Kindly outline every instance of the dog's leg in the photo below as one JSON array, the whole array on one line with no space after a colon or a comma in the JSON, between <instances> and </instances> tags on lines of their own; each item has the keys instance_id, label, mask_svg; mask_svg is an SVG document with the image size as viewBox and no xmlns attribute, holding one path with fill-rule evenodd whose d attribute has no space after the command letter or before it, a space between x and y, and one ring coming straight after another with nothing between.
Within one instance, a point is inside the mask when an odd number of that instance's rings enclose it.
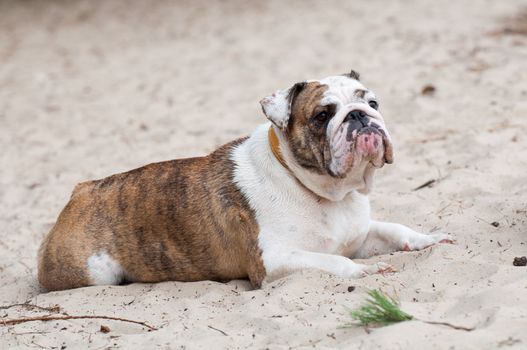
<instances>
[{"instance_id":1,"label":"dog's leg","mask_svg":"<svg viewBox=\"0 0 527 350\"><path fill-rule=\"evenodd\" d=\"M370 229L365 241L359 250L355 257L360 258L365 258L376 255L390 253L396 251L405 251L420 250L437 243L453 243L453 239L448 234L442 233L437 233L428 235L417 232L401 224L374 221L372 220L370 224Z\"/></svg>"},{"instance_id":2,"label":"dog's leg","mask_svg":"<svg viewBox=\"0 0 527 350\"><path fill-rule=\"evenodd\" d=\"M299 250L288 252L283 252L266 258L265 255L263 259L269 261L266 265L267 273L266 281L268 282L296 270L300 270L310 268L322 270L335 275L346 278L359 278L371 274L396 271L392 266L384 263L378 263L370 265L359 264L354 262L350 259L343 256L319 253Z\"/></svg>"}]
</instances>

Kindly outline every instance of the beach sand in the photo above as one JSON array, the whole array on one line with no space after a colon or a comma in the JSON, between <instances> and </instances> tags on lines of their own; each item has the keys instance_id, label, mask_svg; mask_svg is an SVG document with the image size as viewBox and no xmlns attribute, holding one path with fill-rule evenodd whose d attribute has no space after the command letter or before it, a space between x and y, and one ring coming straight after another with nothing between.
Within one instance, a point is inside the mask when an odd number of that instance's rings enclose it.
<instances>
[{"instance_id":1,"label":"beach sand","mask_svg":"<svg viewBox=\"0 0 527 350\"><path fill-rule=\"evenodd\" d=\"M527 32L526 1L287 1L254 2L236 1L0 1L0 348L111 348L134 349L165 348L233 348L492 349L527 348L527 267L513 267L514 257L527 255ZM156 161L206 154L225 142L248 134L265 119L257 102L264 96L299 81L347 72L352 68L361 72L364 84L376 92L395 146L395 163L378 171L371 199L374 218L403 223L424 232L444 231L452 234L458 243L438 245L418 252L400 252L364 261L392 263L400 272L354 280L338 278L318 271L301 271L254 291L247 281L143 284L94 287L42 294L36 280L36 254L42 238L49 231L77 182L104 177ZM402 308L420 319L377 329L339 328L351 320L346 309L360 306L369 288L379 288L400 300ZM53 314L110 316L145 322L158 330L128 322L105 319L81 319L1 325L7 319ZM420 320L443 322L473 329L469 331L425 323ZM27 303L44 307L60 306L47 310L12 304ZM412 190L433 179L431 186Z\"/></svg>"}]
</instances>

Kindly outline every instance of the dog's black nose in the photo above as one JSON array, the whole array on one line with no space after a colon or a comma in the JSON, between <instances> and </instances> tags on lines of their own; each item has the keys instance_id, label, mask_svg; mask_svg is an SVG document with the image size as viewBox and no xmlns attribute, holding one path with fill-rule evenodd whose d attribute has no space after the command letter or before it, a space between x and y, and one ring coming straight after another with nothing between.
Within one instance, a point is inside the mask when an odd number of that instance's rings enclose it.
<instances>
[{"instance_id":1,"label":"dog's black nose","mask_svg":"<svg viewBox=\"0 0 527 350\"><path fill-rule=\"evenodd\" d=\"M361 123L363 127L367 125L367 114L362 111L358 110L354 110L350 112L349 112L344 120L344 122L351 121L356 121Z\"/></svg>"}]
</instances>

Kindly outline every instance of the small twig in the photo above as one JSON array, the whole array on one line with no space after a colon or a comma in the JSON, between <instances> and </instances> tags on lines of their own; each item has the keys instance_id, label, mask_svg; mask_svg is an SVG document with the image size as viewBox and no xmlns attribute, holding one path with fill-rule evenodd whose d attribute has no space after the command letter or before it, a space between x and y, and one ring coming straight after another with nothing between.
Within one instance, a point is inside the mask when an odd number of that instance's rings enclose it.
<instances>
[{"instance_id":1,"label":"small twig","mask_svg":"<svg viewBox=\"0 0 527 350\"><path fill-rule=\"evenodd\" d=\"M471 327L457 326L446 322L442 322L430 321L415 319L422 322L434 325L441 325L445 326L458 330L462 330L467 331L469 332L474 330L476 328Z\"/></svg>"},{"instance_id":2,"label":"small twig","mask_svg":"<svg viewBox=\"0 0 527 350\"><path fill-rule=\"evenodd\" d=\"M219 332L225 336L227 336L229 335L225 332L219 329L209 325L207 327L214 330Z\"/></svg>"},{"instance_id":3,"label":"small twig","mask_svg":"<svg viewBox=\"0 0 527 350\"><path fill-rule=\"evenodd\" d=\"M32 341L31 344L37 345L39 348L44 349L49 349L49 348L40 344L35 342L36 341ZM25 345L29 345L27 344L25 343Z\"/></svg>"},{"instance_id":4,"label":"small twig","mask_svg":"<svg viewBox=\"0 0 527 350\"><path fill-rule=\"evenodd\" d=\"M411 140L410 142L414 143L418 143L423 144L436 141L441 141L446 140L449 134L451 134L451 132L444 134L440 134L427 137L427 138Z\"/></svg>"},{"instance_id":5,"label":"small twig","mask_svg":"<svg viewBox=\"0 0 527 350\"><path fill-rule=\"evenodd\" d=\"M9 309L15 307L24 307L30 309L36 309L44 311L46 311L54 313L59 313L60 309L59 305L57 305L46 307L36 305L25 302L27 303L22 303L14 304L10 305L0 306L0 310L4 310Z\"/></svg>"},{"instance_id":6,"label":"small twig","mask_svg":"<svg viewBox=\"0 0 527 350\"><path fill-rule=\"evenodd\" d=\"M439 215L440 214L450 206L454 203L449 203L449 204L445 206L436 212L436 215Z\"/></svg>"},{"instance_id":7,"label":"small twig","mask_svg":"<svg viewBox=\"0 0 527 350\"><path fill-rule=\"evenodd\" d=\"M128 306L135 302L136 300L135 296L134 299L129 302L125 303L127 302L123 303L123 304L127 306Z\"/></svg>"},{"instance_id":8,"label":"small twig","mask_svg":"<svg viewBox=\"0 0 527 350\"><path fill-rule=\"evenodd\" d=\"M434 179L432 179L428 181L417 187L412 190L415 191L428 187L432 187L430 186L432 185L437 181Z\"/></svg>"},{"instance_id":9,"label":"small twig","mask_svg":"<svg viewBox=\"0 0 527 350\"><path fill-rule=\"evenodd\" d=\"M19 336L20 335L36 334L40 334L41 335L50 333L51 332L35 331L28 331L30 332L25 332L19 333L13 332L9 334L11 334Z\"/></svg>"},{"instance_id":10,"label":"small twig","mask_svg":"<svg viewBox=\"0 0 527 350\"><path fill-rule=\"evenodd\" d=\"M413 189L412 191L416 191L427 187L430 187L435 184L440 182L448 177L449 177L450 174L446 174L445 176L441 176L440 170L438 178L429 180L424 183L421 185Z\"/></svg>"},{"instance_id":11,"label":"small twig","mask_svg":"<svg viewBox=\"0 0 527 350\"><path fill-rule=\"evenodd\" d=\"M64 316L48 316L32 317L4 320L6 319L0 319L0 324L5 326L18 324L26 322L39 321L69 320L74 319L105 319L125 322L137 324L144 326L151 330L156 330L158 329L144 322L121 318L117 317L107 316L85 315L81 316L76 316L66 315Z\"/></svg>"}]
</instances>

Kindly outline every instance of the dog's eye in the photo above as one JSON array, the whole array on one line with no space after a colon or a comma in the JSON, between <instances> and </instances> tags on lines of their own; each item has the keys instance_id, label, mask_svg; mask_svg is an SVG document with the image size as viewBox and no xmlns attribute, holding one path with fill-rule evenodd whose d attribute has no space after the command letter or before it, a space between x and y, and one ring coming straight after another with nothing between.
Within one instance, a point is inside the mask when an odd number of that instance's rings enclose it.
<instances>
[{"instance_id":1,"label":"dog's eye","mask_svg":"<svg viewBox=\"0 0 527 350\"><path fill-rule=\"evenodd\" d=\"M378 105L377 101L373 100L372 100L368 102L369 106L374 109L376 110L378 109Z\"/></svg>"},{"instance_id":2,"label":"dog's eye","mask_svg":"<svg viewBox=\"0 0 527 350\"><path fill-rule=\"evenodd\" d=\"M319 124L324 124L328 118L328 113L325 111L318 113L314 118L315 122Z\"/></svg>"}]
</instances>

